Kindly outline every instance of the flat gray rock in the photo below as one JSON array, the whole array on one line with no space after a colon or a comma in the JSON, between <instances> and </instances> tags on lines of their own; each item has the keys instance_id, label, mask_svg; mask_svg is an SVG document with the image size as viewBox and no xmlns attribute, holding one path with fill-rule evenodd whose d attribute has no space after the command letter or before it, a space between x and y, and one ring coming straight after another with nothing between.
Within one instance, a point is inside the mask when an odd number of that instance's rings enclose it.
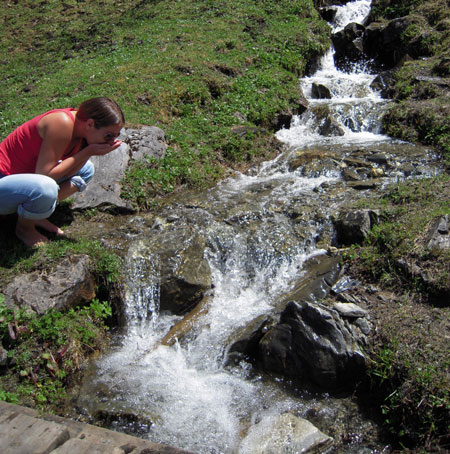
<instances>
[{"instance_id":1,"label":"flat gray rock","mask_svg":"<svg viewBox=\"0 0 450 454\"><path fill-rule=\"evenodd\" d=\"M121 197L122 187L122 181L131 162L146 159L161 159L165 154L167 148L164 131L154 126L145 126L139 129L123 129L120 138L123 143L119 148L104 156L95 156L90 158L95 168L95 174L84 192L76 193L73 198L72 208L76 210L100 208L125 212L134 212L133 207L129 201Z\"/></svg>"}]
</instances>

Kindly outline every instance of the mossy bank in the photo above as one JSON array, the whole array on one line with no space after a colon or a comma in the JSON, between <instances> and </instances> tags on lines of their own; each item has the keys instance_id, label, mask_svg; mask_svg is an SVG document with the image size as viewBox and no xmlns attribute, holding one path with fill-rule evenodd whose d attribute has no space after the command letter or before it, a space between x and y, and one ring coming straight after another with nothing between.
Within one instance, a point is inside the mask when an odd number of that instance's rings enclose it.
<instances>
[{"instance_id":1,"label":"mossy bank","mask_svg":"<svg viewBox=\"0 0 450 454\"><path fill-rule=\"evenodd\" d=\"M385 116L383 122L385 132L394 137L409 141L432 145L440 149L448 161L450 157L450 109L449 105L450 87L450 16L448 4L445 0L409 0L394 2L375 0L372 5L371 20L385 22L396 18L405 17L408 25L404 31L398 44L398 53L404 56L401 61L393 70L393 83L391 89L391 96L396 101Z\"/></svg>"}]
</instances>

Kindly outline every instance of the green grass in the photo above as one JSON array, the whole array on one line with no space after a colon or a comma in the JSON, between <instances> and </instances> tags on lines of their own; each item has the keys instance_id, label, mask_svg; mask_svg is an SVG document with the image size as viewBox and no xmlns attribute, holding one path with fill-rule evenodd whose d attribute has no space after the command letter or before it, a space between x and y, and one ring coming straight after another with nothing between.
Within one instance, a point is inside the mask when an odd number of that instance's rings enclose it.
<instances>
[{"instance_id":1,"label":"green grass","mask_svg":"<svg viewBox=\"0 0 450 454\"><path fill-rule=\"evenodd\" d=\"M0 293L0 342L8 352L8 365L0 376L0 399L13 403L25 404L44 410L54 411L66 400L66 391L69 381L84 363L87 356L105 344L107 337L107 327L104 321L113 314L109 303L94 300L87 306L60 312L52 310L41 316L22 310L13 310L5 306L2 295Z\"/></svg>"},{"instance_id":2,"label":"green grass","mask_svg":"<svg viewBox=\"0 0 450 454\"><path fill-rule=\"evenodd\" d=\"M450 175L442 175L438 177L397 183L390 186L382 198L364 200L361 205L380 210L381 220L362 244L352 246L348 252L353 273L365 282L375 282L379 288L389 292L390 297L378 300L372 307L372 314L377 326L368 352L371 393L378 398L384 424L397 444L413 448L423 448L423 452L440 452L448 442L448 422L450 414L450 350L448 346L450 278L450 252L445 250L430 250L426 248L428 227L435 218L450 214L450 203L448 197L450 186ZM401 261L414 265L421 273L412 275L400 265Z\"/></svg>"},{"instance_id":3,"label":"green grass","mask_svg":"<svg viewBox=\"0 0 450 454\"><path fill-rule=\"evenodd\" d=\"M119 257L112 251L104 247L100 242L82 238L76 240L67 238L59 239L55 238L39 248L33 249L28 248L16 239L12 231L0 229L2 236L0 240L0 249L2 253L0 260L0 289L19 274L44 269L49 270L64 257L69 257L76 254L86 254L91 257L93 269L92 270L97 280L97 286L106 289L110 288L119 280L121 263Z\"/></svg>"},{"instance_id":4,"label":"green grass","mask_svg":"<svg viewBox=\"0 0 450 454\"><path fill-rule=\"evenodd\" d=\"M431 251L426 248L426 233L432 221L436 218L450 214L450 204L447 196L450 185L450 176L445 174L440 176L426 179L398 183L389 187L382 199L375 200L369 199L362 202L366 206L380 209L381 216L381 222L372 229L363 245L355 246L351 254L355 259L361 272L369 279L383 282L393 288L401 290L407 289L423 293L423 297L433 299L436 295L450 291L450 275L448 271L449 254L446 250L436 251ZM419 265L429 276L426 283L419 277L413 278L405 273L398 264L401 259Z\"/></svg>"},{"instance_id":5,"label":"green grass","mask_svg":"<svg viewBox=\"0 0 450 454\"><path fill-rule=\"evenodd\" d=\"M304 71L308 61L326 50L329 45L329 26L318 15L311 1L192 1L74 1L59 2L50 0L38 2L24 0L20 5L20 15L12 3L0 11L4 26L0 30L3 80L0 84L0 137L5 135L25 120L47 109L69 105L76 106L83 100L92 96L105 95L112 97L122 106L130 125L158 125L166 131L171 148L167 158L130 169L123 194L138 206L155 194L169 192L179 185L204 186L218 179L223 173L224 166L242 165L273 154L271 122L277 113L297 107L297 79ZM259 128L258 132L245 137L237 137L231 130L236 124Z\"/></svg>"},{"instance_id":6,"label":"green grass","mask_svg":"<svg viewBox=\"0 0 450 454\"><path fill-rule=\"evenodd\" d=\"M450 14L446 0L403 0L396 2L376 0L373 5L373 15L376 20L386 20L407 15L409 23L398 46L409 55L417 55L416 59L405 61L395 72L394 98L399 102L393 103L383 119L383 128L387 134L400 139L433 146L440 150L448 162L450 162L450 125L448 120L450 113L448 102L448 78L450 74L448 68L440 69L443 60L450 57Z\"/></svg>"}]
</instances>

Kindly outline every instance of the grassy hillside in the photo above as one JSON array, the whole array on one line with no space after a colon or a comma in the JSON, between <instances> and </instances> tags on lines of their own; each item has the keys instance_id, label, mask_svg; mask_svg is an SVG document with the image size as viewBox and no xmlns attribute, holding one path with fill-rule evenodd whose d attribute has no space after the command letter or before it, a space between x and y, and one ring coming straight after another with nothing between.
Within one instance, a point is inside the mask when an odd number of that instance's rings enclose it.
<instances>
[{"instance_id":1,"label":"grassy hillside","mask_svg":"<svg viewBox=\"0 0 450 454\"><path fill-rule=\"evenodd\" d=\"M449 163L450 161L450 107L448 102L450 94L450 11L447 0L404 0L398 1L374 0L372 7L372 17L378 21L386 21L397 17L408 16L409 24L402 37L401 47L406 50L408 55L403 63L395 72L394 97L397 101L384 118L384 128L387 134L404 140L432 145L441 150ZM415 54L415 59L409 56Z\"/></svg>"},{"instance_id":2,"label":"grassy hillside","mask_svg":"<svg viewBox=\"0 0 450 454\"><path fill-rule=\"evenodd\" d=\"M319 18L311 0L232 1L116 0L91 1L73 0L23 0L6 2L0 11L0 52L2 64L2 80L0 84L0 138L4 136L25 120L47 109L65 106L77 106L83 99L100 95L111 96L121 105L130 125L157 125L166 131L172 148L163 162L133 169L124 193L135 202L145 208L150 195L171 190L177 184L204 185L220 177L224 166L243 165L247 162L267 157L275 148L272 136L273 122L278 112L294 111L298 104L297 82L308 61L329 47L329 26Z\"/></svg>"},{"instance_id":3,"label":"grassy hillside","mask_svg":"<svg viewBox=\"0 0 450 454\"><path fill-rule=\"evenodd\" d=\"M393 184L381 199L364 201L366 206L380 209L382 222L374 228L364 243L355 247L350 255L353 270L359 277L391 292L391 297L379 302L372 312L378 328L373 344L371 371L373 389L377 390L385 424L400 446L408 446L413 453L447 452L450 445L448 426L450 414L450 351L449 347L450 251L443 249L429 250L426 246L430 225L437 219L450 214L449 190L450 185L448 174L433 178ZM392 136L405 140L434 146L446 161L450 162L450 11L446 0L373 0L372 16L375 21L386 22L394 18L407 16L409 23L398 46L417 57L406 56L402 64L394 69L393 102L383 121L385 132Z\"/></svg>"}]
</instances>

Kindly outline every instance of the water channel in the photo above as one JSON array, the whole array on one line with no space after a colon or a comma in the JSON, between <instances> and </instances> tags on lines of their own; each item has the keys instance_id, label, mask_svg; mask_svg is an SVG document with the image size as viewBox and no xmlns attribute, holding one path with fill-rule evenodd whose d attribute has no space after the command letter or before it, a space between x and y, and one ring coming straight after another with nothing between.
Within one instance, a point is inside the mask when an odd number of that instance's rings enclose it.
<instances>
[{"instance_id":1,"label":"water channel","mask_svg":"<svg viewBox=\"0 0 450 454\"><path fill-rule=\"evenodd\" d=\"M299 389L291 382L266 377L244 361L233 367L225 366L227 347L234 334L256 318L271 311L278 297L290 289L308 258L324 253L320 246L322 240L334 236L329 212L345 199L347 191L335 189L341 187L341 168L338 163L315 171L294 169L288 163L300 150L321 149L344 155L358 150L402 147L380 133L380 120L387 102L369 87L375 76L358 67L351 73L340 72L334 67L332 50L322 60L316 73L299 81L310 103L308 111L294 119L290 128L279 131L275 136L286 144L286 153L244 174L235 174L207 193L176 201L161 214L162 221L154 222L146 235L136 234L127 251L126 328L114 340L112 349L94 363L76 403L84 413L92 417L100 409L106 414L138 414L137 422L115 420L111 425L147 438L202 454L244 454L258 452L248 436L257 422L259 427L270 425L273 417L288 412L313 421L328 435L340 433L334 426L345 425L355 435L352 443L338 449L340 453L365 454L382 452L385 445L377 439L377 425L365 416L350 396L339 397ZM208 312L200 317L192 330L172 346L161 345L160 340L181 317L159 311L159 283L160 261L154 245L159 241L192 241L193 236L202 237L214 287ZM362 22L369 12L371 4L366 0L359 0L337 8L334 32L350 22ZM322 119L316 113L325 103L344 134L324 137L320 132ZM325 85L331 91L331 99L312 99L312 83ZM396 178L402 173L394 169L390 177ZM138 217L133 222L146 222Z\"/></svg>"}]
</instances>

